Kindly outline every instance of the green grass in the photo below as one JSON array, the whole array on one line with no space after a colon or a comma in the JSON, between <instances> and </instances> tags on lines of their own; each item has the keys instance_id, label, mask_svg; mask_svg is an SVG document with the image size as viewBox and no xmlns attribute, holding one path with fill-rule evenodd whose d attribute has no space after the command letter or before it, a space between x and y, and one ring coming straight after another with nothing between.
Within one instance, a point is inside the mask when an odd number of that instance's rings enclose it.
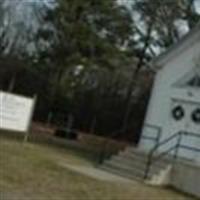
<instances>
[{"instance_id":1,"label":"green grass","mask_svg":"<svg viewBox=\"0 0 200 200\"><path fill-rule=\"evenodd\" d=\"M64 162L75 165L91 166L92 164L88 159L81 154L74 151L70 150L35 144L27 144L23 145L21 142L4 138L0 138L0 199L3 200L76 200L143 200L157 200L155 199L164 200L164 199L171 200L177 200L192 199L174 191L165 189L148 187L138 183L129 184L125 183L113 183L100 181L74 172L60 166L58 162Z\"/></svg>"}]
</instances>

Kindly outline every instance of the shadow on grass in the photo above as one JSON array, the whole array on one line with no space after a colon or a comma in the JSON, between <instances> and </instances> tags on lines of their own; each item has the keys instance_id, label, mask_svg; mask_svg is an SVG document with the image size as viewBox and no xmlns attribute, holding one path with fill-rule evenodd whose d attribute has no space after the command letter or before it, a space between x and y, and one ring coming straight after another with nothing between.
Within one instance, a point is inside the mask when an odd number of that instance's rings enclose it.
<instances>
[{"instance_id":1,"label":"shadow on grass","mask_svg":"<svg viewBox=\"0 0 200 200\"><path fill-rule=\"evenodd\" d=\"M102 153L101 151L93 150L84 145L81 144L77 141L64 139L49 135L42 134L40 135L34 134L30 134L30 135L27 142L31 144L36 144L44 146L58 149L62 151L68 150L66 151L77 157L85 160L89 162L93 165L95 166L99 165L99 161ZM7 139L19 142L20 143L24 144L24 137L25 133L14 132L6 131L0 131L0 139Z\"/></svg>"}]
</instances>

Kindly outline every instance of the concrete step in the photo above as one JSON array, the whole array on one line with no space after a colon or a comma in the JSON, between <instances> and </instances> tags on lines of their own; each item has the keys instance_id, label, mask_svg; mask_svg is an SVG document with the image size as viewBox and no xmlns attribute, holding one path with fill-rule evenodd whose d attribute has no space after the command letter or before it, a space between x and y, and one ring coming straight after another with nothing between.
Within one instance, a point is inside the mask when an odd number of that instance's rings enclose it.
<instances>
[{"instance_id":1,"label":"concrete step","mask_svg":"<svg viewBox=\"0 0 200 200\"><path fill-rule=\"evenodd\" d=\"M124 150L126 151L122 151L117 155L112 156L111 159L104 161L103 165L100 166L101 169L127 178L142 181L144 181L144 178L146 167L148 160L148 153L142 151L133 147L129 147ZM167 167L172 158L171 157L169 158L163 159L155 162L151 167L150 171L147 178L150 180L157 175L163 170Z\"/></svg>"},{"instance_id":2,"label":"concrete step","mask_svg":"<svg viewBox=\"0 0 200 200\"><path fill-rule=\"evenodd\" d=\"M143 157L148 156L148 152L140 150L140 149L132 147L128 147L123 151L126 152L133 153L138 155L141 156L145 156Z\"/></svg>"},{"instance_id":3,"label":"concrete step","mask_svg":"<svg viewBox=\"0 0 200 200\"><path fill-rule=\"evenodd\" d=\"M130 172L144 175L144 174L146 170L146 165L144 165L140 167L139 167L136 165L132 165L132 166L122 163L115 162L114 160L109 161L111 162L106 163L106 165L117 166L117 167ZM153 175L158 173L159 171L163 169L164 168L161 168L151 167L150 171L150 175Z\"/></svg>"},{"instance_id":4,"label":"concrete step","mask_svg":"<svg viewBox=\"0 0 200 200\"><path fill-rule=\"evenodd\" d=\"M126 152L119 152L121 153L115 156L121 157L132 160L134 161L135 160L139 160L137 161L141 160L143 162L147 162L148 158L143 156L139 156L138 154L131 153L124 151Z\"/></svg>"},{"instance_id":5,"label":"concrete step","mask_svg":"<svg viewBox=\"0 0 200 200\"><path fill-rule=\"evenodd\" d=\"M123 152L119 154L119 155L111 157L115 159L116 157L119 158L123 158L125 160L129 160L131 162L137 162L146 164L148 160L148 157L147 156L143 157L145 156L139 156L139 154L137 154L131 153L131 154L127 152ZM161 167L165 167L166 163L172 162L168 159L163 159L155 162L156 165Z\"/></svg>"},{"instance_id":6,"label":"concrete step","mask_svg":"<svg viewBox=\"0 0 200 200\"><path fill-rule=\"evenodd\" d=\"M122 177L128 178L128 179L142 182L143 180L143 178L136 176L132 174L123 172L117 169L109 167L103 165L99 168L101 169L108 172L118 175Z\"/></svg>"},{"instance_id":7,"label":"concrete step","mask_svg":"<svg viewBox=\"0 0 200 200\"><path fill-rule=\"evenodd\" d=\"M125 149L126 150L120 153L123 155L129 155L131 157L139 157L144 159L148 159L149 153L150 152L146 152L139 149L135 149L134 147L129 147ZM166 162L170 162L174 159L173 156L174 155L169 155L165 156L160 160L159 161L166 163ZM154 153L154 158L157 158L158 155L159 157L159 153Z\"/></svg>"},{"instance_id":8,"label":"concrete step","mask_svg":"<svg viewBox=\"0 0 200 200\"><path fill-rule=\"evenodd\" d=\"M126 155L135 156L133 157L138 157L147 158L148 156L149 155L143 152L139 152L138 150L127 149L124 151L122 151L118 154L121 155L121 154L124 155L124 154Z\"/></svg>"},{"instance_id":9,"label":"concrete step","mask_svg":"<svg viewBox=\"0 0 200 200\"><path fill-rule=\"evenodd\" d=\"M135 177L143 178L144 176L145 170L138 168L132 167L126 166L128 165L124 165L121 163L115 163L115 162L111 160L111 161L106 162L104 165L105 166L108 168L115 169L121 172L122 173L126 174L127 173L134 176ZM156 173L155 169L153 173L153 170L151 170L149 174L149 178L155 174L156 174Z\"/></svg>"},{"instance_id":10,"label":"concrete step","mask_svg":"<svg viewBox=\"0 0 200 200\"><path fill-rule=\"evenodd\" d=\"M116 157L118 156L111 158L111 161L117 164L118 163L120 163L122 165L129 166L127 167L134 168L138 168L144 171L146 170L146 168L147 162L143 162L143 160L131 160L124 157L118 157L120 156ZM152 166L152 170L156 172L157 171L161 170L166 167L167 163L163 163L157 162Z\"/></svg>"}]
</instances>

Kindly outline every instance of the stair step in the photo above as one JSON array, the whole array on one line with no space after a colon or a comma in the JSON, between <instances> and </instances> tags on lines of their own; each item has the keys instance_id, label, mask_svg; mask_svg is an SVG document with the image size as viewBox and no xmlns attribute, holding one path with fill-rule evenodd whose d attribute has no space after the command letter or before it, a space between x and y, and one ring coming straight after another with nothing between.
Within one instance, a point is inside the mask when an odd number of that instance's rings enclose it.
<instances>
[{"instance_id":1,"label":"stair step","mask_svg":"<svg viewBox=\"0 0 200 200\"><path fill-rule=\"evenodd\" d=\"M145 171L147 163L148 162L143 162L140 160L141 161L136 160L132 160L122 157L121 157L117 156L119 157L114 157L110 160L115 163L120 163L121 165L125 165L131 168L138 168L144 171ZM165 166L166 168L166 163L161 164L161 163L158 162L156 163L152 166L152 170L154 171L158 171L164 168Z\"/></svg>"},{"instance_id":2,"label":"stair step","mask_svg":"<svg viewBox=\"0 0 200 200\"><path fill-rule=\"evenodd\" d=\"M146 164L148 160L145 158L132 155L126 154L124 152L124 154L113 156L112 159L118 159L116 160L120 159L119 160L121 159L123 161L129 161L131 163L135 163L136 162L144 164Z\"/></svg>"},{"instance_id":3,"label":"stair step","mask_svg":"<svg viewBox=\"0 0 200 200\"><path fill-rule=\"evenodd\" d=\"M144 176L148 159L148 153L144 152L139 149L135 149L134 147L129 147L122 151L118 153L120 154L112 156L111 159L104 161L103 166L102 164L99 168L114 174L131 179L142 181L144 181ZM167 167L169 162L171 162L172 158L170 157L171 158L166 158L158 161L153 164L148 175L148 179L150 179L156 175L158 175L161 171Z\"/></svg>"},{"instance_id":4,"label":"stair step","mask_svg":"<svg viewBox=\"0 0 200 200\"><path fill-rule=\"evenodd\" d=\"M118 164L113 162L114 161L109 161L111 162L106 162L104 165L104 166L114 169L121 171L121 172L131 174L137 177L143 178L144 176L145 170L141 170L140 168L131 168L125 165L121 165L119 162ZM155 174L157 173L152 173L152 170L149 175L149 177L150 177Z\"/></svg>"},{"instance_id":5,"label":"stair step","mask_svg":"<svg viewBox=\"0 0 200 200\"><path fill-rule=\"evenodd\" d=\"M132 173L132 172L135 173L133 172L139 173L143 173L143 170L142 170L138 168L131 167L127 165L125 165L122 163L118 163L112 160L108 161L103 164L106 166L117 168L121 170L123 170L128 171Z\"/></svg>"},{"instance_id":6,"label":"stair step","mask_svg":"<svg viewBox=\"0 0 200 200\"><path fill-rule=\"evenodd\" d=\"M135 175L129 173L125 173L121 171L120 171L117 169L108 167L103 165L104 166L102 166L99 168L106 171L120 176L123 177L130 179L130 180L143 181L143 178L137 176L133 176Z\"/></svg>"},{"instance_id":7,"label":"stair step","mask_svg":"<svg viewBox=\"0 0 200 200\"><path fill-rule=\"evenodd\" d=\"M148 154L142 152L134 151L126 150L124 151L119 153L119 155L129 155L134 157L138 157L147 159L148 158Z\"/></svg>"},{"instance_id":8,"label":"stair step","mask_svg":"<svg viewBox=\"0 0 200 200\"><path fill-rule=\"evenodd\" d=\"M148 160L148 158L146 157L139 157L138 154L129 154L126 152L124 152L120 154L112 157L112 158L116 159L114 158L123 158L125 160L129 160L131 162L137 162L146 164ZM166 164L170 162L170 160L166 158L167 159L163 159L155 162L156 167L157 166L160 166L162 168L166 166Z\"/></svg>"},{"instance_id":9,"label":"stair step","mask_svg":"<svg viewBox=\"0 0 200 200\"><path fill-rule=\"evenodd\" d=\"M148 156L148 152L142 151L142 150L131 147L127 147L124 152L127 152L135 154L139 156L143 156L146 157Z\"/></svg>"},{"instance_id":10,"label":"stair step","mask_svg":"<svg viewBox=\"0 0 200 200\"><path fill-rule=\"evenodd\" d=\"M139 161L146 163L148 159L146 158L148 157L143 157L136 154L131 154L127 152L123 152L118 155L117 156L117 157L121 157L127 159L131 159L129 160L136 161L134 160ZM114 157L116 157L115 155Z\"/></svg>"},{"instance_id":11,"label":"stair step","mask_svg":"<svg viewBox=\"0 0 200 200\"><path fill-rule=\"evenodd\" d=\"M149 153L144 151L142 151L138 149L134 149L133 147L129 147L124 151L120 153L123 155L127 155L131 157L139 157L147 160L148 159ZM171 162L173 159L173 155L169 156L171 155L169 155L164 157L159 161L163 162L162 161L166 163L167 162ZM154 159L155 158L159 155L155 153L154 155Z\"/></svg>"}]
</instances>

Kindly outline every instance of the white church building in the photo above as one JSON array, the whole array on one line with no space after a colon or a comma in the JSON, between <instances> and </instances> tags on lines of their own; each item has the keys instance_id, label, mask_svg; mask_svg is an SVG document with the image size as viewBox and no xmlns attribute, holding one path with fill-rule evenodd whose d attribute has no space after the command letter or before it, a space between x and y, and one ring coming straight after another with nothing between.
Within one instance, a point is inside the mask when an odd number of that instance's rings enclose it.
<instances>
[{"instance_id":1,"label":"white church building","mask_svg":"<svg viewBox=\"0 0 200 200\"><path fill-rule=\"evenodd\" d=\"M157 144L163 142L158 149L158 152L171 151L171 153L177 153L179 157L183 157L187 159L192 160L197 163L200 163L200 24L198 24L196 28L193 30L180 41L169 49L169 50L158 57L152 62L152 66L157 67L158 69L151 95L143 128L141 140L139 144L139 148L148 151L153 148Z\"/></svg>"},{"instance_id":2,"label":"white church building","mask_svg":"<svg viewBox=\"0 0 200 200\"><path fill-rule=\"evenodd\" d=\"M194 29L176 44L172 46L169 50L153 60L151 65L157 69L157 72L152 90L140 140L138 146L131 145L109 159L105 159L100 169L131 179L143 181L148 184L159 185L168 185L185 192L196 196L200 199L200 192L199 188L200 182L200 23Z\"/></svg>"}]
</instances>

